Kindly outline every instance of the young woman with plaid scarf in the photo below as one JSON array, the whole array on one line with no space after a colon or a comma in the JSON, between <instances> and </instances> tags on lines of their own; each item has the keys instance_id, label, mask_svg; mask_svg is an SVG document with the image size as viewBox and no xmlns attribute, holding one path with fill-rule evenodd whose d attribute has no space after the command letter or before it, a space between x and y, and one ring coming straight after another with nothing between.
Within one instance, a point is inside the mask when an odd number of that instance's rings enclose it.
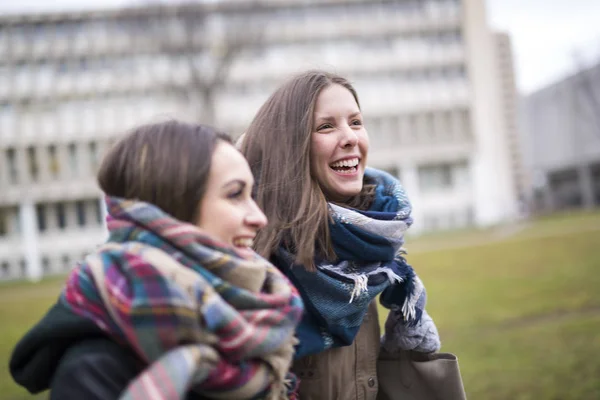
<instances>
[{"instance_id":1,"label":"young woman with plaid scarf","mask_svg":"<svg viewBox=\"0 0 600 400\"><path fill-rule=\"evenodd\" d=\"M252 198L253 176L246 161L227 136L205 126L170 121L140 127L120 140L104 158L98 176L99 185L106 195L109 239L79 263L70 274L58 301L38 324L17 344L10 361L10 370L15 380L33 393L50 388L50 399L232 399L295 399L296 378L288 372L296 343L295 330L304 308L297 291L280 271L252 250L253 239L268 221Z\"/></svg>"}]
</instances>

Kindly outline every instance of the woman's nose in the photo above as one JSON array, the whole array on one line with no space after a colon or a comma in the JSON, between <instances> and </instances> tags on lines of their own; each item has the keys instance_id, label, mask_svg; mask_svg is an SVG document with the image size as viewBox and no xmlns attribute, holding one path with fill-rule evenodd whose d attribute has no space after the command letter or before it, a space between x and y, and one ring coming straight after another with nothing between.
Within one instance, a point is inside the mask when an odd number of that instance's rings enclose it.
<instances>
[{"instance_id":1,"label":"woman's nose","mask_svg":"<svg viewBox=\"0 0 600 400\"><path fill-rule=\"evenodd\" d=\"M340 142L341 147L353 147L357 145L358 141L358 136L354 130L349 126L347 124L342 130L342 132L343 136L341 141Z\"/></svg>"},{"instance_id":2,"label":"woman's nose","mask_svg":"<svg viewBox=\"0 0 600 400\"><path fill-rule=\"evenodd\" d=\"M246 217L245 220L246 223L258 229L262 228L267 225L268 221L267 217L265 215L257 204L253 200L250 212Z\"/></svg>"}]
</instances>

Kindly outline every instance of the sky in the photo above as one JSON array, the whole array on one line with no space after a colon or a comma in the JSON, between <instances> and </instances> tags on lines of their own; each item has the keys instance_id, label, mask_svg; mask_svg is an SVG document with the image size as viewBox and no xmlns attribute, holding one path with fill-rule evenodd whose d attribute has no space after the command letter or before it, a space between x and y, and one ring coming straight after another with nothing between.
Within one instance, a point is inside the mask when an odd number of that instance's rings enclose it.
<instances>
[{"instance_id":1,"label":"sky","mask_svg":"<svg viewBox=\"0 0 600 400\"><path fill-rule=\"evenodd\" d=\"M515 60L515 69L518 87L522 93L527 94L558 80L594 63L600 62L600 1L596 0L486 0L488 23L494 29L508 32L511 38Z\"/></svg>"},{"instance_id":2,"label":"sky","mask_svg":"<svg viewBox=\"0 0 600 400\"><path fill-rule=\"evenodd\" d=\"M600 0L486 0L488 24L494 29L508 32L511 36L515 60L515 70L518 90L523 94L528 94L575 72L584 66L600 61ZM0 0L0 13L71 10L91 8L115 7L144 2L144 0Z\"/></svg>"}]
</instances>

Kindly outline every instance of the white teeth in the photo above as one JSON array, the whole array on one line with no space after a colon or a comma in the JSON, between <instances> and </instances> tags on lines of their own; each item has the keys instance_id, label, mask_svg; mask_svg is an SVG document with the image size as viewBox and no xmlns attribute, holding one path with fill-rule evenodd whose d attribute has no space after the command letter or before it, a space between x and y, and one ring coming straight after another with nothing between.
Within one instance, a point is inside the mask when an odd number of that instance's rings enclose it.
<instances>
[{"instance_id":1,"label":"white teeth","mask_svg":"<svg viewBox=\"0 0 600 400\"><path fill-rule=\"evenodd\" d=\"M244 238L240 239L237 239L233 242L234 246L239 247L247 247L251 248L253 245L253 240L249 238Z\"/></svg>"},{"instance_id":2,"label":"white teeth","mask_svg":"<svg viewBox=\"0 0 600 400\"><path fill-rule=\"evenodd\" d=\"M355 167L351 167L351 168L343 170L337 170L335 171L339 174L354 174L357 170L357 168Z\"/></svg>"},{"instance_id":3,"label":"white teeth","mask_svg":"<svg viewBox=\"0 0 600 400\"><path fill-rule=\"evenodd\" d=\"M330 165L331 167L336 168L345 167L349 168L358 166L359 162L359 158L351 158L353 159L348 159L336 162Z\"/></svg>"}]
</instances>

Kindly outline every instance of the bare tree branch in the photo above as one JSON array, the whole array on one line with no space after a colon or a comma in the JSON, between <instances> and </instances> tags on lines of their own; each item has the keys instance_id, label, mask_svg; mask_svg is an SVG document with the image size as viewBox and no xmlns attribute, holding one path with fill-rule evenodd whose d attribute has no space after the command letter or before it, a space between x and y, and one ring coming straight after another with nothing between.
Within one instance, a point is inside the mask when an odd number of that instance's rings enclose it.
<instances>
[{"instance_id":1,"label":"bare tree branch","mask_svg":"<svg viewBox=\"0 0 600 400\"><path fill-rule=\"evenodd\" d=\"M194 109L194 117L208 124L214 124L216 119L215 106L216 96L227 82L232 66L243 51L262 42L262 30L250 29L247 25L241 28L227 22L229 17L221 15L222 21L221 32L211 29L209 23L211 18L218 18L215 14L214 7L210 8L206 3L188 1L181 3L168 5L160 3L149 4L148 7L153 9L155 17L147 21L145 32L149 37L156 53L165 55L172 67L185 66L186 77L184 81L173 79L164 85L165 90L175 95L178 99L183 100Z\"/></svg>"}]
</instances>

